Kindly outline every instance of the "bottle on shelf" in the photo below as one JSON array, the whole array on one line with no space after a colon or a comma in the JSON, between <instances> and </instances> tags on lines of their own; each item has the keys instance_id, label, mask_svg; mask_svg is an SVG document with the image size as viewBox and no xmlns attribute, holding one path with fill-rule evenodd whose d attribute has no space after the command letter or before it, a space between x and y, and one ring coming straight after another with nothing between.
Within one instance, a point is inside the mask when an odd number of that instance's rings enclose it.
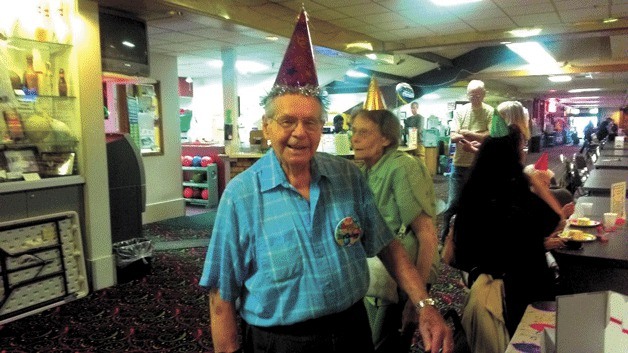
<instances>
[{"instance_id":1,"label":"bottle on shelf","mask_svg":"<svg viewBox=\"0 0 628 353\"><path fill-rule=\"evenodd\" d=\"M33 55L27 55L26 60L27 65L26 69L24 73L24 77L23 81L26 88L30 93L38 93L39 89L39 80L37 72L34 70L33 61Z\"/></svg>"},{"instance_id":2,"label":"bottle on shelf","mask_svg":"<svg viewBox=\"0 0 628 353\"><path fill-rule=\"evenodd\" d=\"M67 83L65 77L64 69L60 67L59 72L59 77L58 86L59 96L66 97L68 94L68 90Z\"/></svg>"}]
</instances>

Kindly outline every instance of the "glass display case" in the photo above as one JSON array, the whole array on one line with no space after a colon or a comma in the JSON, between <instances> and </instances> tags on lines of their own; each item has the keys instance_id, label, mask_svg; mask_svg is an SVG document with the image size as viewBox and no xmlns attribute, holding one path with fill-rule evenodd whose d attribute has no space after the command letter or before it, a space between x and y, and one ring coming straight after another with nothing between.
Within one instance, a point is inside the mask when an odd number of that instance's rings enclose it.
<instances>
[{"instance_id":1,"label":"glass display case","mask_svg":"<svg viewBox=\"0 0 628 353\"><path fill-rule=\"evenodd\" d=\"M73 54L68 17L72 8L67 1L47 2L29 2L24 5L17 5L13 12L14 18L10 18L11 12L3 14L8 25L0 29L0 116L0 182L29 181L77 174L77 157L80 135L80 124L76 94L76 64ZM50 8L54 2L56 8Z\"/></svg>"}]
</instances>

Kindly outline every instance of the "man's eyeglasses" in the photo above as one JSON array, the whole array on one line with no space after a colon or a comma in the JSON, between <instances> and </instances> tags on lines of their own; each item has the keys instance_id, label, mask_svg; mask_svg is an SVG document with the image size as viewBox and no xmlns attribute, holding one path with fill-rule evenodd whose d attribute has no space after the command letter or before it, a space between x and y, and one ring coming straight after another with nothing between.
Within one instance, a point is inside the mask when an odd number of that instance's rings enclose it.
<instances>
[{"instance_id":1,"label":"man's eyeglasses","mask_svg":"<svg viewBox=\"0 0 628 353\"><path fill-rule=\"evenodd\" d=\"M311 132L321 131L323 124L321 120L317 119L305 119L301 120L293 118L284 117L284 118L273 119L285 130L291 131L295 130L299 123L301 123L303 127L306 131Z\"/></svg>"}]
</instances>

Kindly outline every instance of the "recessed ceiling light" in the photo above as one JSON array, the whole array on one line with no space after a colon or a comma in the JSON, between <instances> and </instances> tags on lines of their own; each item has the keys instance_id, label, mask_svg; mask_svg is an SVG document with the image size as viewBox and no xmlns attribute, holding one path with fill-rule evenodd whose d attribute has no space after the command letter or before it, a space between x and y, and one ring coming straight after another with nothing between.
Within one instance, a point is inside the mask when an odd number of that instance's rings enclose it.
<instances>
[{"instance_id":1,"label":"recessed ceiling light","mask_svg":"<svg viewBox=\"0 0 628 353\"><path fill-rule=\"evenodd\" d=\"M435 93L430 93L423 95L421 98L428 100L433 100L441 98L439 97L441 96Z\"/></svg>"},{"instance_id":2,"label":"recessed ceiling light","mask_svg":"<svg viewBox=\"0 0 628 353\"><path fill-rule=\"evenodd\" d=\"M464 4L478 2L483 0L431 0L431 2L438 6L451 6L460 5Z\"/></svg>"},{"instance_id":3,"label":"recessed ceiling light","mask_svg":"<svg viewBox=\"0 0 628 353\"><path fill-rule=\"evenodd\" d=\"M540 28L531 28L525 29L527 28L523 28L521 29L517 29L506 32L516 37L523 38L537 35L543 30Z\"/></svg>"},{"instance_id":4,"label":"recessed ceiling light","mask_svg":"<svg viewBox=\"0 0 628 353\"><path fill-rule=\"evenodd\" d=\"M355 78L365 78L369 76L368 74L352 69L351 69L346 72L346 74L347 76Z\"/></svg>"},{"instance_id":5,"label":"recessed ceiling light","mask_svg":"<svg viewBox=\"0 0 628 353\"><path fill-rule=\"evenodd\" d=\"M572 77L568 75L559 75L555 76L549 76L548 79L552 82L568 82L572 80Z\"/></svg>"}]
</instances>

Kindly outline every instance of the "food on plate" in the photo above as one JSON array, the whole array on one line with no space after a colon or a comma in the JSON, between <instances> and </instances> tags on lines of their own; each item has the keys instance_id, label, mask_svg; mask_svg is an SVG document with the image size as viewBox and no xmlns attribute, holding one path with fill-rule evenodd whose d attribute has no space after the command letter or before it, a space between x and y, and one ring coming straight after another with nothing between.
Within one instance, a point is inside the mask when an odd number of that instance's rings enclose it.
<instances>
[{"instance_id":1,"label":"food on plate","mask_svg":"<svg viewBox=\"0 0 628 353\"><path fill-rule=\"evenodd\" d=\"M590 219L586 217L579 217L578 219L577 217L576 223L579 225L589 225L590 223Z\"/></svg>"}]
</instances>

